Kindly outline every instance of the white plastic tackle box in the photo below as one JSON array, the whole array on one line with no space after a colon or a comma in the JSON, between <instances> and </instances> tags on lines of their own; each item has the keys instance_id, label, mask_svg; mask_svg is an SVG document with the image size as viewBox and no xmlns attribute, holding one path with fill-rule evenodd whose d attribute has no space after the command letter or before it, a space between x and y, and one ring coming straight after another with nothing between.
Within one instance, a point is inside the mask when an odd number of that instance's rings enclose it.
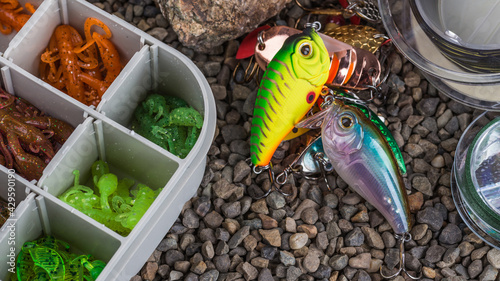
<instances>
[{"instance_id":1,"label":"white plastic tackle box","mask_svg":"<svg viewBox=\"0 0 500 281\"><path fill-rule=\"evenodd\" d=\"M29 182L16 174L15 187L16 210L13 217L0 229L0 280L8 280L10 246L8 238L15 240L15 254L19 253L24 242L34 240L43 235L52 235L67 242L77 251L91 255L108 263L97 280L128 280L138 272L175 221L182 209L184 203L194 195L202 179L206 163L206 155L212 143L216 122L215 104L210 87L202 74L192 61L179 52L122 20L82 0L46 0L33 3L37 9L25 26L17 33L7 36L0 36L0 80L5 90L30 102L48 115L65 121L77 128L45 169L39 181ZM57 90L37 77L40 56L44 51L55 28L60 24L70 24L82 34L84 22L89 17L98 18L109 27L113 35L110 39L119 50L124 68L104 95L98 108L90 108ZM109 162L111 172L119 176L133 179L154 189L163 188L160 194L130 234L125 237L118 234L56 198L74 183L73 169L81 170L81 184L90 183L90 167L98 158ZM133 111L152 89L167 95L181 97L203 114L204 122L200 135L194 147L185 159L181 159L130 130ZM8 200L9 170L0 165L0 198ZM15 222L15 229L9 227ZM22 5L29 1L21 0Z\"/></svg>"}]
</instances>

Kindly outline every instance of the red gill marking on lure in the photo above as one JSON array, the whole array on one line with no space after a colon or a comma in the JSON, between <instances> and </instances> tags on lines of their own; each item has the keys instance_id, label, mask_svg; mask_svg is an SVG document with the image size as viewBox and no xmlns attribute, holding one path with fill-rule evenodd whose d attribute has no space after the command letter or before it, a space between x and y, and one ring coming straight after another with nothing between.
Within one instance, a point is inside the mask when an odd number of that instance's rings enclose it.
<instances>
[{"instance_id":1,"label":"red gill marking on lure","mask_svg":"<svg viewBox=\"0 0 500 281\"><path fill-rule=\"evenodd\" d=\"M315 92L312 91L308 93L306 97L306 100L308 104L312 104L310 103L314 102L315 98Z\"/></svg>"},{"instance_id":2,"label":"red gill marking on lure","mask_svg":"<svg viewBox=\"0 0 500 281\"><path fill-rule=\"evenodd\" d=\"M236 55L236 59L244 59L254 55L255 51L255 47L257 43L258 38L258 34L263 30L268 30L266 29L272 28L268 25L264 25L254 30L247 35L242 41L239 47Z\"/></svg>"}]
</instances>

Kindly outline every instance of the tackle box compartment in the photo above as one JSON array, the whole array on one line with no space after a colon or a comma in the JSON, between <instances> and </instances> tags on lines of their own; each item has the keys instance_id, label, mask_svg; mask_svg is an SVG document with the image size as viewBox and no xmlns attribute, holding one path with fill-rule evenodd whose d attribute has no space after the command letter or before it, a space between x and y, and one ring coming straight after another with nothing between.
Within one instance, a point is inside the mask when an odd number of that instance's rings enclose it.
<instances>
[{"instance_id":1,"label":"tackle box compartment","mask_svg":"<svg viewBox=\"0 0 500 281\"><path fill-rule=\"evenodd\" d=\"M23 28L5 41L0 40L0 70L2 86L5 90L27 100L49 115L63 120L74 126L75 130L45 169L39 181L27 181L16 174L16 203L18 208L11 222L16 222L16 255L20 251L22 243L39 238L43 234L51 234L79 250L104 260L107 265L97 280L128 280L139 271L178 217L185 202L195 194L204 174L207 154L213 140L216 123L216 112L214 99L207 81L195 64L181 53L135 27L83 0L43 0L35 3L37 10ZM113 35L110 39L118 49L124 68L103 96L97 108L86 106L41 80L38 76L39 61L56 26L60 24L72 24L83 36L83 23L88 16L98 18L109 27ZM127 177L147 185L153 189L164 188L139 222L127 236L122 236L56 198L73 184L73 168L81 171L81 184L90 184L90 167L96 159L107 160L113 173L117 174L119 178ZM134 109L151 91L182 98L202 114L204 119L202 129L195 146L185 158L181 159L131 130L131 122ZM0 262L7 262L9 232L5 227L0 230ZM0 165L0 197L7 199L8 169ZM7 269L3 265L0 269L0 280L8 280Z\"/></svg>"},{"instance_id":2,"label":"tackle box compartment","mask_svg":"<svg viewBox=\"0 0 500 281\"><path fill-rule=\"evenodd\" d=\"M35 19L37 17L32 15L29 20L28 23L23 26L19 32L18 32L14 29L8 34L0 34L0 53L3 53L2 54L6 51L9 46L9 44L13 41L14 37L18 38L23 35L19 35L19 34L23 34L27 32L26 28L27 30L31 25L31 21L32 23ZM40 7L43 1L44 0L18 0L20 6L22 6L23 10L22 14L31 14L25 8L28 3L32 4L35 8ZM45 7L41 7L42 9Z\"/></svg>"},{"instance_id":3,"label":"tackle box compartment","mask_svg":"<svg viewBox=\"0 0 500 281\"><path fill-rule=\"evenodd\" d=\"M4 241L0 244L0 249L2 253L0 260L2 264L0 280L8 280L11 275L10 269L12 265L8 263L13 252L18 255L24 243L30 241L36 240L44 235L51 235L70 244L72 252L77 253L91 254L92 256L108 263L122 243L121 241L109 233L99 228L93 226L92 223L84 218L76 216L72 213L72 209L58 203L56 199L50 195L40 196L34 193L30 193L23 202L16 210L16 217L13 221L15 224L14 228L7 227L1 234ZM117 279L103 279L99 278L99 280L119 280ZM9 240L8 237L14 237L14 239ZM9 244L8 241L13 241L15 242ZM11 252L12 248L16 250Z\"/></svg>"}]
</instances>

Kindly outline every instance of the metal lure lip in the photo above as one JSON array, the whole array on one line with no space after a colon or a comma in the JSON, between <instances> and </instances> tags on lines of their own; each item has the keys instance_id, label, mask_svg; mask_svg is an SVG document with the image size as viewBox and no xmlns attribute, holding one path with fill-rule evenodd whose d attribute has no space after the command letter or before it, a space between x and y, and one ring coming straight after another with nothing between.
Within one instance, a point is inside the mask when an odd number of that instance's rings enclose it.
<instances>
[{"instance_id":1,"label":"metal lure lip","mask_svg":"<svg viewBox=\"0 0 500 281\"><path fill-rule=\"evenodd\" d=\"M265 69L274 56L280 49L283 45L287 38L293 35L301 33L302 31L291 28L287 26L276 26L265 30L261 30L257 36L258 40L255 46L255 58L258 64L261 69Z\"/></svg>"}]
</instances>

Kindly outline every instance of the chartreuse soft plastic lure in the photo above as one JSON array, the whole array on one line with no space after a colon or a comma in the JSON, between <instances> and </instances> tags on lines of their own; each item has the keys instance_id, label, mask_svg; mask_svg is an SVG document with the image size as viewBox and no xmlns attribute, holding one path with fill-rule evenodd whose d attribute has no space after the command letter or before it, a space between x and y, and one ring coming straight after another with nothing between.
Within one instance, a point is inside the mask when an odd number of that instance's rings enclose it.
<instances>
[{"instance_id":1,"label":"chartreuse soft plastic lure","mask_svg":"<svg viewBox=\"0 0 500 281\"><path fill-rule=\"evenodd\" d=\"M320 94L323 86L327 82L330 60L325 45L314 29L306 28L303 32L289 37L269 64L263 76L257 95L252 122L250 143L252 163L256 166L267 166L271 158L279 144L312 107Z\"/></svg>"},{"instance_id":2,"label":"chartreuse soft plastic lure","mask_svg":"<svg viewBox=\"0 0 500 281\"><path fill-rule=\"evenodd\" d=\"M88 255L77 255L70 252L70 246L66 243L51 236L47 236L34 241L24 243L16 261L16 275L12 276L11 280L20 281L75 281L95 281L106 265L103 261L97 260Z\"/></svg>"},{"instance_id":3,"label":"chartreuse soft plastic lure","mask_svg":"<svg viewBox=\"0 0 500 281\"><path fill-rule=\"evenodd\" d=\"M346 183L379 211L392 227L397 237L401 240L400 247L402 259L399 270L394 276L405 270L404 265L404 242L412 238L409 232L411 228L410 214L407 196L402 176L406 171L399 149L390 132L380 119L366 107L345 101L341 98L336 98L330 107L296 125L299 127L314 128L321 126L323 146L326 154L337 173Z\"/></svg>"},{"instance_id":4,"label":"chartreuse soft plastic lure","mask_svg":"<svg viewBox=\"0 0 500 281\"><path fill-rule=\"evenodd\" d=\"M130 189L136 184L133 180L125 178L118 180L116 175L110 173L108 164L102 160L98 160L92 166L92 180L95 186L94 189L84 186L79 183L79 171L75 170L73 173L75 177L74 181L74 185L61 195L58 198L116 232L122 235L128 235L146 212L161 191L163 189L153 190L142 184L138 184L136 189Z\"/></svg>"}]
</instances>

